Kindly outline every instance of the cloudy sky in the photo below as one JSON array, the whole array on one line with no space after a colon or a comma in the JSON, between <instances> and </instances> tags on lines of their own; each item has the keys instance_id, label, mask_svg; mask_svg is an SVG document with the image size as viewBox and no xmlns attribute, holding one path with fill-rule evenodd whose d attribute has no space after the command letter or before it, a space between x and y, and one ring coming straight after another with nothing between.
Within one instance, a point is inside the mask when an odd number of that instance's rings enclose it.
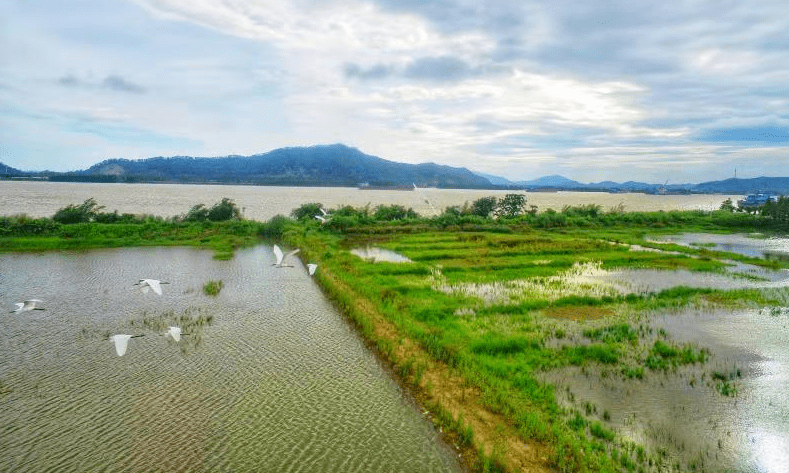
<instances>
[{"instance_id":1,"label":"cloudy sky","mask_svg":"<svg viewBox=\"0 0 789 473\"><path fill-rule=\"evenodd\" d=\"M731 177L789 176L789 15L784 1L619 1L603 2L504 0L94 0L6 0L0 3L0 162L25 170L81 170L104 159L183 155L199 156L250 155L286 146L343 143L382 158L409 163L437 162L520 180L557 173L582 182L641 180L651 182L700 182Z\"/></svg>"}]
</instances>

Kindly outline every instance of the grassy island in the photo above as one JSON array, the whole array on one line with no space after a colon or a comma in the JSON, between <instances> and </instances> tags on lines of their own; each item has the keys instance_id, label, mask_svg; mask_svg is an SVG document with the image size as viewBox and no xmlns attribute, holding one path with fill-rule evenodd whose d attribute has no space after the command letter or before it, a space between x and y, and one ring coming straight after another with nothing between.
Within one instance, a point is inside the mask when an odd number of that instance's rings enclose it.
<instances>
[{"instance_id":1,"label":"grassy island","mask_svg":"<svg viewBox=\"0 0 789 473\"><path fill-rule=\"evenodd\" d=\"M230 217L210 219L211 210L198 205L185 215L168 219L100 214L94 201L84 203L88 216L74 223L20 216L0 218L0 251L17 251L152 245L190 245L213 248L217 258L230 258L237 247L273 240L300 250L302 261L319 264L315 279L415 395L472 468L479 471L682 471L701 469L696 463L670 461L668 449L646 447L619 434L610 424L610 414L593 406L562 403L547 374L570 367L581 370L592 379L617 378L634 384L655 376L678 376L684 366L697 366L707 387L721 396L734 395L736 383L728 373L713 372L704 367L710 355L707 347L678 343L648 325L649 315L692 307L744 307L787 306L788 291L746 288L722 289L680 286L652 292L613 284L609 277L618 271L643 269L727 275L732 261L768 269L789 267L786 262L719 252L704 245L688 246L658 242L652 237L667 233L692 232L786 233L788 225L778 212L735 212L731 207L716 211L628 212L619 207L606 211L594 205L542 211L527 207L524 199L508 196L500 202L481 199L472 205L448 208L438 217L424 218L400 206L382 206L373 210L347 207L322 212L321 204L308 204L267 222L244 221L233 209L234 203L224 200L216 206L230 207ZM391 250L409 259L405 263L355 256L350 250L370 247Z\"/></svg>"}]
</instances>

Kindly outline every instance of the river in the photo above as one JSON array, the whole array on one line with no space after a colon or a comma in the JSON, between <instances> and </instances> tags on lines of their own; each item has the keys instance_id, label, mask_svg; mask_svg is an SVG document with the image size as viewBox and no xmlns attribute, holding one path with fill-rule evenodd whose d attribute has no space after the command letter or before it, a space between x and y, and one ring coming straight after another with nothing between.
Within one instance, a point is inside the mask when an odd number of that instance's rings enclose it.
<instances>
[{"instance_id":1,"label":"river","mask_svg":"<svg viewBox=\"0 0 789 473\"><path fill-rule=\"evenodd\" d=\"M411 208L422 216L436 215L449 206L462 205L487 196L502 197L511 191L444 189L431 188L415 190L365 190L354 188L322 187L284 187L172 184L118 184L11 181L0 181L0 215L26 214L31 217L50 217L59 209L71 204L79 204L92 197L109 212L144 214L166 217L184 214L195 204L212 205L225 197L232 199L242 211L245 218L265 221L278 214L289 215L292 210L305 203L321 203L328 209L349 205L358 207L396 204ZM558 211L567 205L598 204L606 211L621 204L626 211L716 210L726 198L739 199L740 195L699 194L687 195L656 195L636 193L574 192L526 192L527 204L537 206L540 211L550 208Z\"/></svg>"}]
</instances>

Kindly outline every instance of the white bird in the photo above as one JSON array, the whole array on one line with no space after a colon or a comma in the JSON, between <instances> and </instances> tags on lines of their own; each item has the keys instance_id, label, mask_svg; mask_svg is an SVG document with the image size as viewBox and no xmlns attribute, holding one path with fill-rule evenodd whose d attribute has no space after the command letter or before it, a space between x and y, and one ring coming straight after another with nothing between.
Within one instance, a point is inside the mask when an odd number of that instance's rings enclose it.
<instances>
[{"instance_id":1,"label":"white bird","mask_svg":"<svg viewBox=\"0 0 789 473\"><path fill-rule=\"evenodd\" d=\"M165 336L169 334L176 342L180 341L181 332L181 328L176 326L168 326L169 330L165 333Z\"/></svg>"},{"instance_id":2,"label":"white bird","mask_svg":"<svg viewBox=\"0 0 789 473\"><path fill-rule=\"evenodd\" d=\"M321 207L319 209L322 214L323 215L316 215L313 217L321 221L321 224L325 224L331 216L326 210Z\"/></svg>"},{"instance_id":3,"label":"white bird","mask_svg":"<svg viewBox=\"0 0 789 473\"><path fill-rule=\"evenodd\" d=\"M162 295L161 284L169 284L169 282L165 282L153 279L140 279L138 283L134 284L141 286L141 291L146 294L150 288L158 295Z\"/></svg>"},{"instance_id":4,"label":"white bird","mask_svg":"<svg viewBox=\"0 0 789 473\"><path fill-rule=\"evenodd\" d=\"M36 306L43 301L36 299L31 299L25 301L21 303L15 303L17 308L11 312L20 312L34 310L46 310L42 308Z\"/></svg>"},{"instance_id":5,"label":"white bird","mask_svg":"<svg viewBox=\"0 0 789 473\"><path fill-rule=\"evenodd\" d=\"M285 255L283 255L282 250L275 244L273 247L273 251L276 257L276 261L273 265L277 267L292 267L292 266L284 264L285 259L293 255L294 255L300 251L300 249L296 249L292 251Z\"/></svg>"},{"instance_id":6,"label":"white bird","mask_svg":"<svg viewBox=\"0 0 789 473\"><path fill-rule=\"evenodd\" d=\"M119 334L108 337L115 345L116 352L118 356L123 356L125 353L127 348L128 342L130 338L136 338L145 336L144 334L138 335Z\"/></svg>"},{"instance_id":7,"label":"white bird","mask_svg":"<svg viewBox=\"0 0 789 473\"><path fill-rule=\"evenodd\" d=\"M309 263L307 266L309 275L312 276L315 274L317 268L317 264Z\"/></svg>"}]
</instances>

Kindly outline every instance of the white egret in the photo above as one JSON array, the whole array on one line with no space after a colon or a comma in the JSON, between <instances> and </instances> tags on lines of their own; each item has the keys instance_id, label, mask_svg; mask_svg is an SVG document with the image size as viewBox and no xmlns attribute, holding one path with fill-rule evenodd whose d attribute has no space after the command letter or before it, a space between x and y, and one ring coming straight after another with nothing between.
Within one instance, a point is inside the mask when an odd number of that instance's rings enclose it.
<instances>
[{"instance_id":1,"label":"white egret","mask_svg":"<svg viewBox=\"0 0 789 473\"><path fill-rule=\"evenodd\" d=\"M122 357L125 353L127 348L128 342L130 338L136 338L145 336L144 334L138 335L118 334L109 337L109 340L114 343L117 355Z\"/></svg>"},{"instance_id":2,"label":"white egret","mask_svg":"<svg viewBox=\"0 0 789 473\"><path fill-rule=\"evenodd\" d=\"M140 279L139 282L134 284L141 286L141 291L146 294L150 288L158 295L162 295L161 284L169 284L169 282L165 282L153 279Z\"/></svg>"},{"instance_id":3,"label":"white egret","mask_svg":"<svg viewBox=\"0 0 789 473\"><path fill-rule=\"evenodd\" d=\"M182 333L181 328L176 326L168 326L169 330L165 333L165 336L170 335L176 342L180 341L180 337ZM186 335L188 334L183 334Z\"/></svg>"},{"instance_id":4,"label":"white egret","mask_svg":"<svg viewBox=\"0 0 789 473\"><path fill-rule=\"evenodd\" d=\"M20 312L34 310L46 310L40 307L37 307L37 304L43 301L36 299L31 299L25 301L21 303L15 303L16 307L18 307L11 312Z\"/></svg>"},{"instance_id":5,"label":"white egret","mask_svg":"<svg viewBox=\"0 0 789 473\"><path fill-rule=\"evenodd\" d=\"M281 249L275 244L272 248L276 258L276 262L272 266L281 267L293 267L290 265L285 265L284 263L285 259L293 255L294 255L300 251L300 249L296 249L292 251L287 254L283 254Z\"/></svg>"},{"instance_id":6,"label":"white egret","mask_svg":"<svg viewBox=\"0 0 789 473\"><path fill-rule=\"evenodd\" d=\"M317 264L311 263L310 262L307 266L309 275L312 276L315 274L317 268Z\"/></svg>"},{"instance_id":7,"label":"white egret","mask_svg":"<svg viewBox=\"0 0 789 473\"><path fill-rule=\"evenodd\" d=\"M319 209L322 214L323 215L316 215L313 217L317 219L322 223L320 224L325 224L331 216L326 210L321 207Z\"/></svg>"}]
</instances>

